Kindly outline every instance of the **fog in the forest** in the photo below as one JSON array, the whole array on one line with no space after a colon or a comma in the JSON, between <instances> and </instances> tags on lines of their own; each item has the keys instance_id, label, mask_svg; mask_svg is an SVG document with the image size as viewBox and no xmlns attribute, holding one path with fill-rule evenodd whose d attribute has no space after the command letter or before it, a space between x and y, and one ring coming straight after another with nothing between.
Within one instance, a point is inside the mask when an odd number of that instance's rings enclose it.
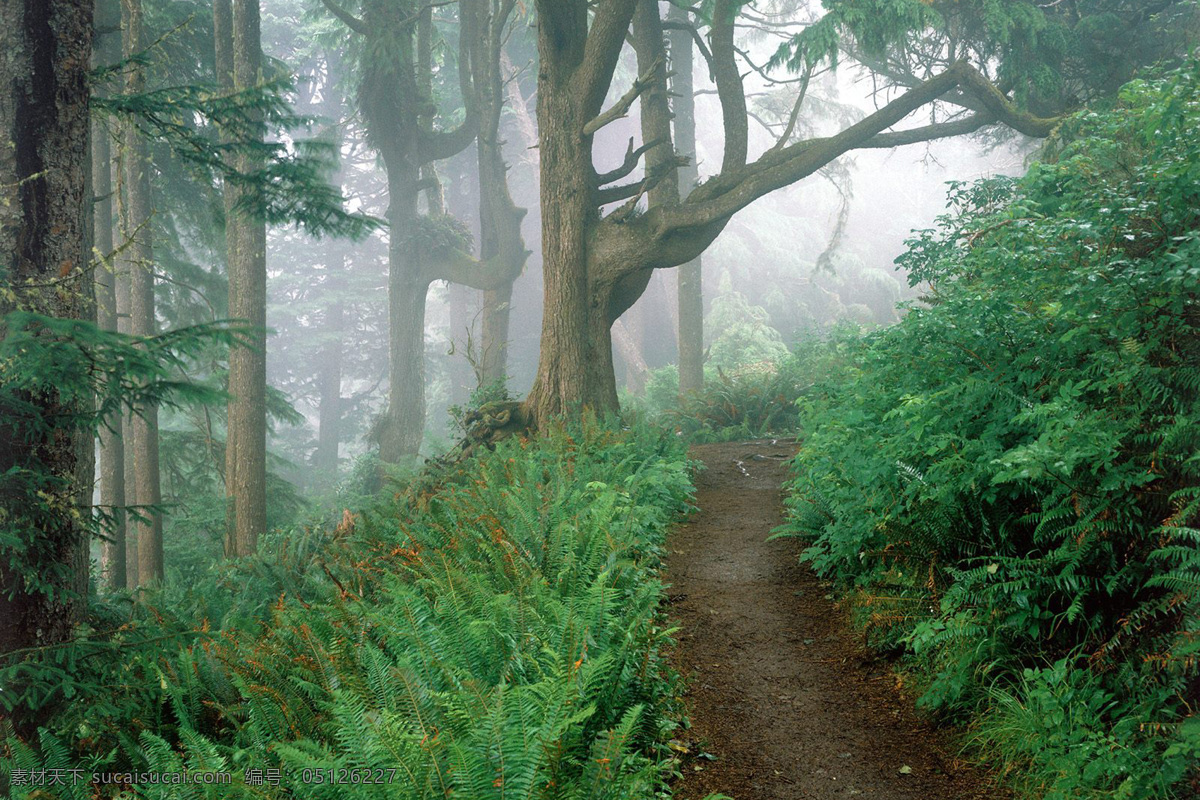
<instances>
[{"instance_id":1,"label":"fog in the forest","mask_svg":"<svg viewBox=\"0 0 1200 800\"><path fill-rule=\"evenodd\" d=\"M18 800L430 798L879 797L1175 800L1200 793L1200 49L1199 0L5 0L0 20L0 597L0 795Z\"/></svg>"},{"instance_id":2,"label":"fog in the forest","mask_svg":"<svg viewBox=\"0 0 1200 800\"><path fill-rule=\"evenodd\" d=\"M1017 133L952 138L886 150L859 150L796 184L769 194L738 214L703 257L706 365L728 368L721 358L778 354L805 337L817 337L843 321L870 328L896 322L897 304L919 295L894 263L912 230L930 226L945 209L947 182L1021 172L1031 144ZM360 242L314 241L287 229L270 232L268 326L275 332L269 347L269 382L289 396L304 420L276 426L278 452L295 465L311 464L318 441L322 387L315 376L332 306L345 326L339 366L343 415L338 431L340 463L344 466L370 448L370 422L387 406L387 230ZM542 318L542 288L535 75L527 30L512 37L527 43L513 45L501 127L510 190L516 205L529 210L521 228L531 256L513 288L507 369L509 395L524 397L536 373ZM477 386L482 346L482 292L442 281L430 286L426 325L426 433L421 452L434 454L454 442L450 408L464 406ZM614 326L614 361L622 396L638 397L657 372L678 362L676 270L658 270L643 296ZM329 121L334 108L345 132L339 181L352 209L383 217L387 206L386 175L357 122L352 85L322 86L328 66L315 60L301 77L299 110ZM812 77L794 136L831 135L895 96L871 81L870 73L850 61ZM796 77L783 68L743 75L751 119L751 159L774 145L797 95ZM702 181L719 171L722 143L721 111L716 89L702 61L696 64L698 167ZM472 150L437 165L448 211L479 235L476 167ZM596 138L595 167L600 173L620 165L631 141L641 144L638 104L625 117L601 130ZM773 33L749 32L739 38L754 65L765 66L788 27ZM631 48L626 48L606 105L614 102L637 76ZM271 42L272 26L263 27L267 54L288 56L286 19ZM334 272L352 299L332 304L325 293ZM927 108L901 127L925 123L932 115ZM303 483L309 470L280 468Z\"/></svg>"}]
</instances>

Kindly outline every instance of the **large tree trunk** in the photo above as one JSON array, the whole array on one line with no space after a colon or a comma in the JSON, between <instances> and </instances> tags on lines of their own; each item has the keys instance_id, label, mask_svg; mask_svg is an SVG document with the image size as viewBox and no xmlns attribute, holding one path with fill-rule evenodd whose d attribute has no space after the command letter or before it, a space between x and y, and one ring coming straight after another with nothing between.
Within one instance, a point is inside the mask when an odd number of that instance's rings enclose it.
<instances>
[{"instance_id":1,"label":"large tree trunk","mask_svg":"<svg viewBox=\"0 0 1200 800\"><path fill-rule=\"evenodd\" d=\"M92 4L86 1L49 3L42 0L9 0L0 6L0 85L0 200L0 276L13 295L0 295L0 314L19 308L66 319L90 319L89 233L86 209L90 202L88 72L91 58ZM37 515L42 523L35 529L20 530L22 552L0 554L0 653L54 645L68 639L82 607L87 584L86 531L80 500L92 487L80 485L80 476L90 470L94 455L92 432L73 430L24 430L16 410L0 408L0 477L19 469L55 478L42 514L16 505L25 501L21 481L0 480L0 499L4 508ZM62 399L52 390L23 398L52 420L84 409L64 407ZM19 733L31 734L39 720L16 718Z\"/></svg>"},{"instance_id":2,"label":"large tree trunk","mask_svg":"<svg viewBox=\"0 0 1200 800\"><path fill-rule=\"evenodd\" d=\"M419 13L420 42L415 42L410 18L414 9L411 3L381 3L376 0L365 7L364 18L371 31L369 41L380 35L386 39L375 43L381 55L364 63L360 102L369 131L384 162L388 177L389 267L389 402L377 429L381 461L398 464L417 457L423 437L425 419L424 350L425 307L429 281L423 274L418 256L418 207L421 171L424 162L419 145L422 131L431 129L432 99L422 87L429 85L428 66L415 51L428 55L431 20L425 11Z\"/></svg>"},{"instance_id":3,"label":"large tree trunk","mask_svg":"<svg viewBox=\"0 0 1200 800\"><path fill-rule=\"evenodd\" d=\"M148 145L133 123L128 123L125 128L126 239L130 242L131 333L136 336L148 337L157 334L154 300L154 262L151 232L152 212ZM157 508L161 503L159 467L157 407L148 406L133 417L131 430L136 498L142 508L133 526L138 543L138 585L160 581L163 576L162 518ZM141 51L143 19L141 0L123 0L126 58ZM131 95L145 91L144 67L134 66L129 69L126 89Z\"/></svg>"},{"instance_id":4,"label":"large tree trunk","mask_svg":"<svg viewBox=\"0 0 1200 800\"><path fill-rule=\"evenodd\" d=\"M379 433L380 457L385 463L401 463L418 455L423 437L425 421L425 313L429 281L423 274L416 249L418 173L412 164L398 164L394 158L388 163L389 183L389 341L390 363L389 402Z\"/></svg>"},{"instance_id":5,"label":"large tree trunk","mask_svg":"<svg viewBox=\"0 0 1200 800\"><path fill-rule=\"evenodd\" d=\"M699 173L696 156L696 132L693 40L689 31L676 29L670 36L673 79L675 145L680 155L689 159L689 163L679 169L679 188L681 199L685 199L697 182ZM704 383L703 358L703 314L702 263L700 257L678 267L678 313L679 387L681 395L701 391ZM688 10L672 5L670 15L677 23L688 24Z\"/></svg>"},{"instance_id":6,"label":"large tree trunk","mask_svg":"<svg viewBox=\"0 0 1200 800\"><path fill-rule=\"evenodd\" d=\"M246 322L256 335L255 347L236 347L230 352L228 423L226 451L226 488L230 511L225 550L230 557L248 556L257 550L257 538L266 529L266 235L264 222L240 207L250 189L227 182L225 189L227 262L229 282L229 315ZM261 75L260 16L258 0L231 0L214 1L214 22L218 72L224 88L239 91L258 85ZM248 174L258 166L250 155L239 155L235 163L239 173Z\"/></svg>"},{"instance_id":7,"label":"large tree trunk","mask_svg":"<svg viewBox=\"0 0 1200 800\"><path fill-rule=\"evenodd\" d=\"M592 115L577 84L583 64L588 31L586 4L571 0L562 4L539 4L538 36L540 60L537 115L539 128L544 289L544 311L538 371L527 400L527 409L538 422L586 405L601 412L617 409L609 320L603 304L590 302L588 271L588 229L595 212L592 179L592 136L583 132Z\"/></svg>"},{"instance_id":8,"label":"large tree trunk","mask_svg":"<svg viewBox=\"0 0 1200 800\"><path fill-rule=\"evenodd\" d=\"M112 525L107 531L101 552L101 583L110 592L127 588L126 533L125 450L122 415L117 413L99 430L100 450L100 503L104 512L111 515ZM94 119L92 132L93 220L93 240L96 254L106 259L114 252L114 218L111 139L109 130L102 120ZM120 59L121 45L118 30L122 19L118 0L100 0L95 11L95 66L110 66ZM102 330L118 331L116 272L112 262L96 260L95 283L97 323Z\"/></svg>"}]
</instances>

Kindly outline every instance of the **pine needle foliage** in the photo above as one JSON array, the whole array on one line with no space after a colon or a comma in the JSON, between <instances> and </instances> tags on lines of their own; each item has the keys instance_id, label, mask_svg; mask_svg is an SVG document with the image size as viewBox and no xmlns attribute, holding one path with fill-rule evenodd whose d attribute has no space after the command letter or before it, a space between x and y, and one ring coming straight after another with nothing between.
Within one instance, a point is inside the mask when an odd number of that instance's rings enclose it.
<instances>
[{"instance_id":1,"label":"pine needle foliage","mask_svg":"<svg viewBox=\"0 0 1200 800\"><path fill-rule=\"evenodd\" d=\"M1025 177L951 186L952 213L912 240L902 262L928 293L896 327L860 338L843 339L825 352L833 370L800 402L807 443L795 463L790 522L781 533L809 539L805 558L847 591L876 643L904 650L923 683L925 707L973 723L973 742L1003 764L1025 796L1051 798L1191 798L1200 788L1200 719L1196 715L1200 668L1200 310L1200 63L1185 68L1128 83L1111 106L1082 112L1065 124Z\"/></svg>"},{"instance_id":2,"label":"pine needle foliage","mask_svg":"<svg viewBox=\"0 0 1200 800\"><path fill-rule=\"evenodd\" d=\"M547 432L535 441L511 439L444 474L434 489L426 482L344 520L333 530L299 532L266 541L259 555L220 569L206 584L122 625L123 653L115 644L92 677L103 700L60 716L38 744L11 741L0 757L0 776L40 757L70 766L100 763L111 772L226 771L234 777L227 785L175 787L136 782L125 788L139 796L343 798L579 798L621 800L662 796L673 764L666 743L675 724L678 688L661 651L670 638L658 605L664 593L659 574L665 529L688 505L691 490L682 449L672 438L645 428L622 431L591 421ZM13 798L62 797L42 787L12 785ZM148 633L189 630L191 637L154 641ZM279 785L256 780L254 770L279 770ZM118 797L117 787L97 786L98 797Z\"/></svg>"}]
</instances>

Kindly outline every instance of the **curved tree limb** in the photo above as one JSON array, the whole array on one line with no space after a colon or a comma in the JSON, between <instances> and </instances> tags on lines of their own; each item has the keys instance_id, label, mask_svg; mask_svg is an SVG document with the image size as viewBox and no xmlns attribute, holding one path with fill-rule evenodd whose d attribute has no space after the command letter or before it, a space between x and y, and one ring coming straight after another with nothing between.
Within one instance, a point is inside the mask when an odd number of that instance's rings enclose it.
<instances>
[{"instance_id":1,"label":"curved tree limb","mask_svg":"<svg viewBox=\"0 0 1200 800\"><path fill-rule=\"evenodd\" d=\"M722 173L745 166L748 154L749 132L747 109L744 85L737 64L737 49L734 43L735 24L739 5L738 0L716 0L713 15L712 29L713 77L717 87L722 113L725 138Z\"/></svg>"},{"instance_id":2,"label":"curved tree limb","mask_svg":"<svg viewBox=\"0 0 1200 800\"><path fill-rule=\"evenodd\" d=\"M640 162L642 156L651 149L669 140L661 138L648 142L635 149L635 139L631 136L623 164L616 169L608 172L596 175L595 184L599 187L623 179L632 173Z\"/></svg>"},{"instance_id":3,"label":"curved tree limb","mask_svg":"<svg viewBox=\"0 0 1200 800\"><path fill-rule=\"evenodd\" d=\"M657 74L662 68L664 63L661 59L655 61L650 68L635 80L630 90L617 101L613 106L599 114L586 123L583 128L583 135L593 135L604 127L619 119L625 118L634 103L657 79Z\"/></svg>"},{"instance_id":4,"label":"curved tree limb","mask_svg":"<svg viewBox=\"0 0 1200 800\"><path fill-rule=\"evenodd\" d=\"M597 6L591 26L587 29L583 58L575 78L585 118L597 116L600 112L620 56L622 43L630 26L634 12L640 0L606 0ZM564 2L564 0L543 1L538 3L539 13L551 6Z\"/></svg>"},{"instance_id":5,"label":"curved tree limb","mask_svg":"<svg viewBox=\"0 0 1200 800\"><path fill-rule=\"evenodd\" d=\"M323 5L338 19L353 31L362 35L368 35L369 29L365 23L340 6L335 0L322 0Z\"/></svg>"},{"instance_id":6,"label":"curved tree limb","mask_svg":"<svg viewBox=\"0 0 1200 800\"><path fill-rule=\"evenodd\" d=\"M775 151L769 151L751 165L722 174L700 187L679 208L663 210L656 222L657 235L664 236L683 230L702 227L728 218L761 196L806 177L845 153L863 147L882 147L926 141L981 127L992 122L1001 122L1028 136L1043 137L1051 132L1059 120L1038 118L1019 110L974 68L965 62L957 62L945 71L903 94L877 111L833 136L803 141ZM979 98L989 111L958 122L937 124L910 131L883 133L916 110L960 85Z\"/></svg>"},{"instance_id":7,"label":"curved tree limb","mask_svg":"<svg viewBox=\"0 0 1200 800\"><path fill-rule=\"evenodd\" d=\"M964 117L960 119L905 130L877 134L860 145L855 149L885 149L912 144L927 142L938 139L970 134L990 125L996 124L998 120L994 115L983 112Z\"/></svg>"}]
</instances>

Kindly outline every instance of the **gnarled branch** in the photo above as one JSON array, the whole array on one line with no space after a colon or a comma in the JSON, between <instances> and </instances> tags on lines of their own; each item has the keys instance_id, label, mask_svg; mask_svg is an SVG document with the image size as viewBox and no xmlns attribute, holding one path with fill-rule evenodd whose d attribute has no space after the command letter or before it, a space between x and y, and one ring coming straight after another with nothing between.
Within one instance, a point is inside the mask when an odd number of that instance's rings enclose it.
<instances>
[{"instance_id":1,"label":"gnarled branch","mask_svg":"<svg viewBox=\"0 0 1200 800\"><path fill-rule=\"evenodd\" d=\"M598 187L623 179L632 173L640 162L642 156L650 150L668 141L665 137L661 137L636 148L634 147L635 139L631 136L623 164L616 169L596 176L595 183Z\"/></svg>"},{"instance_id":2,"label":"gnarled branch","mask_svg":"<svg viewBox=\"0 0 1200 800\"><path fill-rule=\"evenodd\" d=\"M615 121L624 118L638 97L651 86L663 64L661 59L656 61L645 73L635 80L630 90L617 101L612 107L596 116L583 126L583 135L591 135Z\"/></svg>"}]
</instances>

